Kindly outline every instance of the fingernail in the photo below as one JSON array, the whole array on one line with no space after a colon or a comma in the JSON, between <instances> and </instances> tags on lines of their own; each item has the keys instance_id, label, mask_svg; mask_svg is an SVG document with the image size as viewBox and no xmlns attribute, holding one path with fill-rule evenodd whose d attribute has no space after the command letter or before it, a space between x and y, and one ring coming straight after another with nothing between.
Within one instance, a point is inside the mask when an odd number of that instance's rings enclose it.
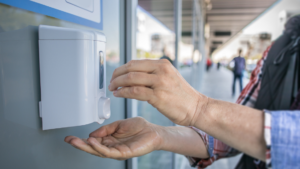
<instances>
[{"instance_id":1,"label":"fingernail","mask_svg":"<svg viewBox=\"0 0 300 169\"><path fill-rule=\"evenodd\" d=\"M113 90L113 95L116 96L117 96L117 92L118 93L116 89L114 92Z\"/></svg>"},{"instance_id":2,"label":"fingernail","mask_svg":"<svg viewBox=\"0 0 300 169\"><path fill-rule=\"evenodd\" d=\"M109 84L108 88L110 91L111 85L111 84Z\"/></svg>"}]
</instances>

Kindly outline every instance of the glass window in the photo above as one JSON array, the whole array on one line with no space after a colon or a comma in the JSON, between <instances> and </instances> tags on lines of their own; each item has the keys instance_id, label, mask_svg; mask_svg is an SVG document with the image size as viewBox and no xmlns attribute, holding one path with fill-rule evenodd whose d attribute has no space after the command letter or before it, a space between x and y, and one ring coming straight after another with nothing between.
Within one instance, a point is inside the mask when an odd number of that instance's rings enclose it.
<instances>
[{"instance_id":1,"label":"glass window","mask_svg":"<svg viewBox=\"0 0 300 169\"><path fill-rule=\"evenodd\" d=\"M125 99L116 98L107 89L107 97L111 98L111 110L112 114L109 120L106 120L104 124L100 125L96 123L82 126L42 131L38 108L39 97L38 57L31 56L39 53L37 48L16 49L32 52L32 53L25 52L21 55L0 54L0 135L1 140L0 149L6 154L1 156L0 168L42 168L46 169L61 168L116 168L120 169L125 168L125 161L119 161L101 158L79 151L63 142L65 136L70 135L74 135L83 138L88 137L88 134L103 125L125 118ZM120 16L125 16L120 11L120 0L103 0L103 32L106 36L107 83L109 83L114 69L124 64L124 56L120 54L120 39L121 34L120 21ZM6 5L0 3L0 34L24 28L31 25L33 26L46 25L91 30L95 29L77 24L13 7ZM4 42L0 41L0 52L3 51ZM18 43L27 43L20 40Z\"/></svg>"},{"instance_id":2,"label":"glass window","mask_svg":"<svg viewBox=\"0 0 300 169\"><path fill-rule=\"evenodd\" d=\"M138 7L137 12L137 31L136 38L137 54L137 58L132 59L150 59L157 60L162 58L167 59L172 63L174 59L174 45L175 37L174 32L169 29L154 17L141 7ZM138 169L172 169L172 153L164 151L155 151L146 155L145 155L138 158ZM141 101L137 101L136 107L137 111L137 115L143 117L150 122L158 125L165 126L170 126L174 124L171 121L146 102Z\"/></svg>"}]
</instances>

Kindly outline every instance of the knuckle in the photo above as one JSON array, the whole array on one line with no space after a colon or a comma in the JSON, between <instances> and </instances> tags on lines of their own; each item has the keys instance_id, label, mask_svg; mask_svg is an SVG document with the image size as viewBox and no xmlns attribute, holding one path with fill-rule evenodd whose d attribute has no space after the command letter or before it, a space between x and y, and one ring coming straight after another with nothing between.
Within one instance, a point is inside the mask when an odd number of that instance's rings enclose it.
<instances>
[{"instance_id":1,"label":"knuckle","mask_svg":"<svg viewBox=\"0 0 300 169\"><path fill-rule=\"evenodd\" d=\"M160 75L162 76L157 77L157 84L162 87L164 86L164 87L168 86L166 87L170 87L170 83L167 79L167 77Z\"/></svg>"},{"instance_id":2,"label":"knuckle","mask_svg":"<svg viewBox=\"0 0 300 169\"><path fill-rule=\"evenodd\" d=\"M165 73L170 73L172 70L171 64L169 63L165 63L167 62L163 63L160 65L160 70Z\"/></svg>"},{"instance_id":3,"label":"knuckle","mask_svg":"<svg viewBox=\"0 0 300 169\"><path fill-rule=\"evenodd\" d=\"M118 90L118 92L120 96L124 96L124 95L126 92L126 88L122 87L122 88Z\"/></svg>"},{"instance_id":4,"label":"knuckle","mask_svg":"<svg viewBox=\"0 0 300 169\"><path fill-rule=\"evenodd\" d=\"M134 60L129 61L126 65L126 68L129 69L135 65L136 61Z\"/></svg>"},{"instance_id":5,"label":"knuckle","mask_svg":"<svg viewBox=\"0 0 300 169\"><path fill-rule=\"evenodd\" d=\"M136 95L140 93L140 88L138 87L131 87L130 90L131 95Z\"/></svg>"},{"instance_id":6,"label":"knuckle","mask_svg":"<svg viewBox=\"0 0 300 169\"><path fill-rule=\"evenodd\" d=\"M167 96L165 92L163 91L158 91L160 92L156 92L156 95L157 99L161 101L166 99L166 95Z\"/></svg>"},{"instance_id":7,"label":"knuckle","mask_svg":"<svg viewBox=\"0 0 300 169\"><path fill-rule=\"evenodd\" d=\"M133 80L136 74L135 72L131 72L127 74L127 79L129 80Z\"/></svg>"}]
</instances>

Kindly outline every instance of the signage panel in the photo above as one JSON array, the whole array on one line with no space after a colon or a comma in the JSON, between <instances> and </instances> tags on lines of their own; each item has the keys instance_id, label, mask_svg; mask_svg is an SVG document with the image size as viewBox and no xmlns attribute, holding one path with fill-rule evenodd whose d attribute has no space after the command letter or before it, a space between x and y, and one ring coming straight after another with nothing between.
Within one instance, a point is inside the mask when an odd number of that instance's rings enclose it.
<instances>
[{"instance_id":1,"label":"signage panel","mask_svg":"<svg viewBox=\"0 0 300 169\"><path fill-rule=\"evenodd\" d=\"M103 29L102 0L0 0L0 3L2 3L16 7L39 13L50 16L60 19L72 22L91 27L102 30Z\"/></svg>"}]
</instances>

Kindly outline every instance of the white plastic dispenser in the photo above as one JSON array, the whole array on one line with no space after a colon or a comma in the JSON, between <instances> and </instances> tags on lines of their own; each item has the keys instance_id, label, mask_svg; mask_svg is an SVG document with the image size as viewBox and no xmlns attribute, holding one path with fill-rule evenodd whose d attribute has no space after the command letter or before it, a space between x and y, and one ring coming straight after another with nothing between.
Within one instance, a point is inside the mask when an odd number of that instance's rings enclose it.
<instances>
[{"instance_id":1,"label":"white plastic dispenser","mask_svg":"<svg viewBox=\"0 0 300 169\"><path fill-rule=\"evenodd\" d=\"M40 116L42 119L43 130L84 125L94 122L102 123L110 117L110 99L106 97L106 69L105 46L106 39L104 34L98 32L81 30L48 26L41 25L39 28L39 48L40 70L41 93L40 110Z\"/></svg>"}]
</instances>

